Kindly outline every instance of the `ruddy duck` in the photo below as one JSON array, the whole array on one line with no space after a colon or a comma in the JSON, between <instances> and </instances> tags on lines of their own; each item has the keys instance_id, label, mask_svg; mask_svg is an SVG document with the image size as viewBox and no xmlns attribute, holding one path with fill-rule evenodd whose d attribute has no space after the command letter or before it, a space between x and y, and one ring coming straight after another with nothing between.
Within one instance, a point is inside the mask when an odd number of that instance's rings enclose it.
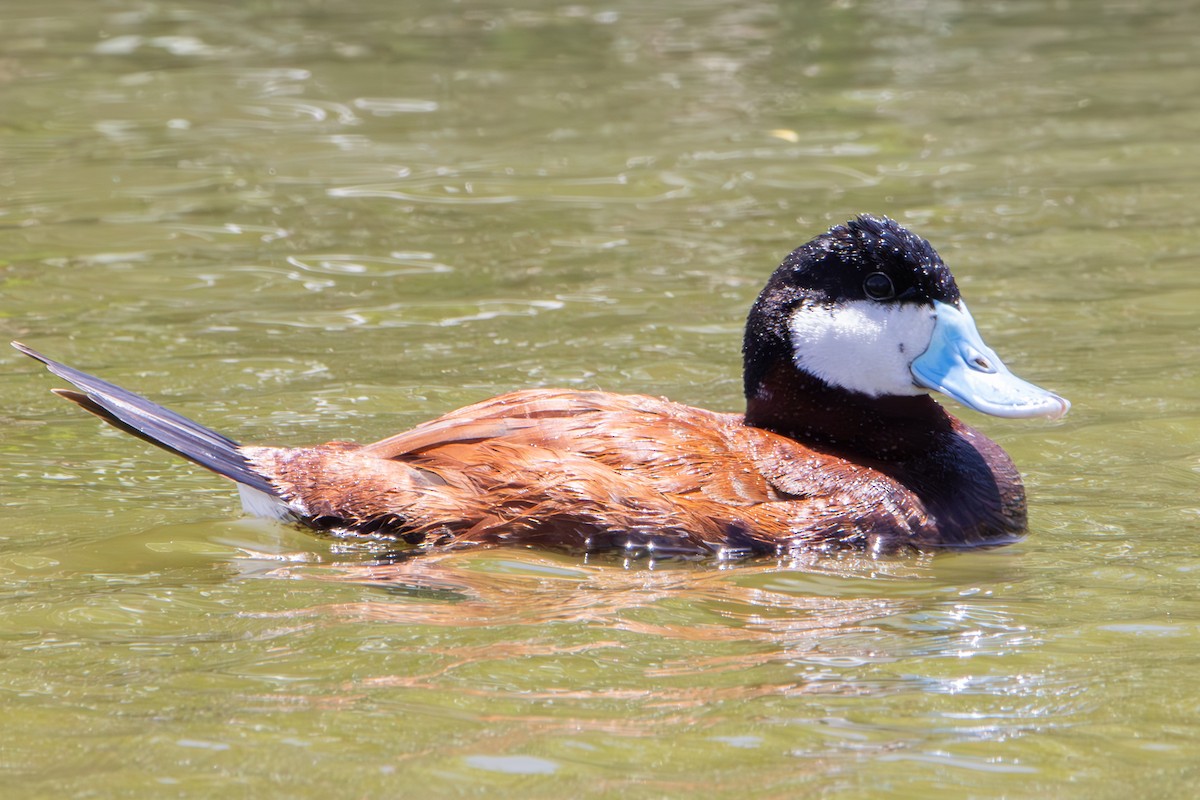
<instances>
[{"instance_id":1,"label":"ruddy duck","mask_svg":"<svg viewBox=\"0 0 1200 800\"><path fill-rule=\"evenodd\" d=\"M743 346L746 413L716 413L649 396L552 389L522 390L471 405L373 444L332 443L300 448L245 446L126 390L49 359L18 342L13 345L79 389L54 391L120 429L236 481L247 510L344 536L391 538L417 549L506 544L593 551L615 549L660 555L739 555L853 547L876 553L1004 544L1026 530L1026 499L1018 471L1001 447L947 412L926 393L937 390L978 411L1003 417L1060 417L1070 408L1067 400L1015 377L983 342L949 270L929 243L888 218L864 216L833 228L792 252L774 272L749 313Z\"/></svg>"}]
</instances>

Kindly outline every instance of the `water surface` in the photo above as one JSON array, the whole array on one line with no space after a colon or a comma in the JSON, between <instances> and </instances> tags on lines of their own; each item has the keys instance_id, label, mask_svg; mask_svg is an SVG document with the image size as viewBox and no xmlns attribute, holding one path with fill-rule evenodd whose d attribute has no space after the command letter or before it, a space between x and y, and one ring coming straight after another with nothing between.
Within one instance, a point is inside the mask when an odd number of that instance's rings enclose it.
<instances>
[{"instance_id":1,"label":"water surface","mask_svg":"<svg viewBox=\"0 0 1200 800\"><path fill-rule=\"evenodd\" d=\"M15 352L4 360L0 554L0 780L5 796L574 796L1069 797L1189 796L1200 779L1200 612L1198 344L1200 151L1200 21L1187 3L525 3L151 3L8 0L0 15L0 332L149 395L243 441L286 444L379 437L462 404L517 387L559 385L648 392L723 410L740 406L739 341L744 313L771 269L795 245L859 212L888 213L932 240L952 267L988 341L1020 375L1061 392L1076 405L1059 424L965 417L1005 445L1027 476L1032 536L1002 551L880 561L849 557L731 565L631 563L520 551L477 552L379 566L376 552L241 518L228 485L99 425L46 393L55 382Z\"/></svg>"}]
</instances>

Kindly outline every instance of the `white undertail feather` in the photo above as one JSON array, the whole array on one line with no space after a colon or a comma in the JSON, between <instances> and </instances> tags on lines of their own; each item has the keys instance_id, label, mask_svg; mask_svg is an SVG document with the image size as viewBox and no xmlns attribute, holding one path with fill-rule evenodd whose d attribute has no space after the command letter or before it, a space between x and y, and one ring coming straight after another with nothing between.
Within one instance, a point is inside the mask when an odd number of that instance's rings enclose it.
<instances>
[{"instance_id":1,"label":"white undertail feather","mask_svg":"<svg viewBox=\"0 0 1200 800\"><path fill-rule=\"evenodd\" d=\"M296 520L299 516L283 499L238 482L237 486L243 509L248 515L269 519L291 522Z\"/></svg>"},{"instance_id":2,"label":"white undertail feather","mask_svg":"<svg viewBox=\"0 0 1200 800\"><path fill-rule=\"evenodd\" d=\"M789 320L794 362L797 367L827 383L874 397L884 395L919 395L928 391L915 385L910 369L911 363L929 347L936 321L936 314L932 306L918 303L882 303L866 300L858 300L832 305L812 304L797 306Z\"/></svg>"}]
</instances>

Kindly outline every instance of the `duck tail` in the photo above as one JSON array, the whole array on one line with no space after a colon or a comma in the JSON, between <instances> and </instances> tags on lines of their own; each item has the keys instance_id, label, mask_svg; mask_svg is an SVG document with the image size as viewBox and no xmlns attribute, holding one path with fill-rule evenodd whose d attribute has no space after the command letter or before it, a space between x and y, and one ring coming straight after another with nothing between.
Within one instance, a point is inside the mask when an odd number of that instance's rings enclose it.
<instances>
[{"instance_id":1,"label":"duck tail","mask_svg":"<svg viewBox=\"0 0 1200 800\"><path fill-rule=\"evenodd\" d=\"M235 441L129 391L53 360L18 342L11 342L14 348L44 364L50 372L72 384L80 390L54 389L54 393L71 401L119 429L235 481L239 486L257 490L273 498L280 498L279 491L261 474L252 467Z\"/></svg>"}]
</instances>

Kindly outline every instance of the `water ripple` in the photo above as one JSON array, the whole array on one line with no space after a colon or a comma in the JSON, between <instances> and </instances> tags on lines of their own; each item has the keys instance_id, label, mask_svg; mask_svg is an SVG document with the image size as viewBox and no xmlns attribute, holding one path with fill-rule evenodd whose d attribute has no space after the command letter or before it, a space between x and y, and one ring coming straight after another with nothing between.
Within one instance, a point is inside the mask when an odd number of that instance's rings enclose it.
<instances>
[{"instance_id":1,"label":"water ripple","mask_svg":"<svg viewBox=\"0 0 1200 800\"><path fill-rule=\"evenodd\" d=\"M361 97L355 99L352 104L356 108L376 116L384 117L399 114L422 113L430 113L438 110L439 105L436 101L407 98L373 98Z\"/></svg>"},{"instance_id":2,"label":"water ripple","mask_svg":"<svg viewBox=\"0 0 1200 800\"><path fill-rule=\"evenodd\" d=\"M341 275L360 275L376 277L393 277L405 275L446 273L453 271L452 267L434 260L433 254L415 252L407 253L395 252L387 256L368 256L352 254L333 254L290 256L286 259L287 263L311 273Z\"/></svg>"}]
</instances>

